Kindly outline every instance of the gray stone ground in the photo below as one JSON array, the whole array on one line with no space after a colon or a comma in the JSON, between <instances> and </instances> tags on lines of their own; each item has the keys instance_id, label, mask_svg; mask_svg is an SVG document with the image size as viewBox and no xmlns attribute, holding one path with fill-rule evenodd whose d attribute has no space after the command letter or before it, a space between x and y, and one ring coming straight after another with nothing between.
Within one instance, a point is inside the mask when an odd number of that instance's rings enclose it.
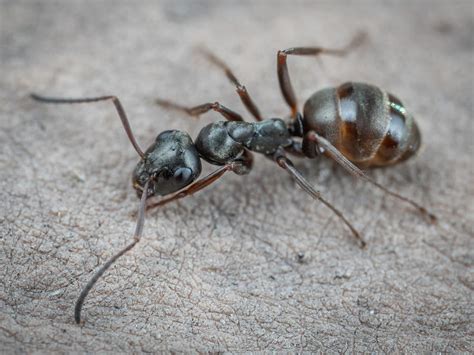
<instances>
[{"instance_id":1,"label":"gray stone ground","mask_svg":"<svg viewBox=\"0 0 474 355\"><path fill-rule=\"evenodd\" d=\"M473 351L474 232L473 135L473 1L218 2L212 1L127 2L123 1L0 1L0 143L0 246L0 348L1 352L206 351L290 350L295 351L354 352ZM137 160L110 103L55 107L32 102L27 96L30 91L61 96L119 95L140 141L147 146L159 131L171 128L186 130L195 136L202 125L221 118L212 113L196 121L153 105L153 98L161 96L193 105L216 99L243 113L243 107L224 76L195 52L196 46L207 45L230 64L268 116L285 116L288 112L277 87L275 51L294 45L341 46L359 29L369 32L370 41L347 58L290 59L290 68L301 104L315 89L349 80L372 82L397 94L416 115L425 141L419 157L397 167L370 172L377 180L427 205L441 217L438 226L429 225L409 207L352 178L328 161L297 161L297 165L334 205L341 207L369 241L368 251L358 250L346 230L325 207L312 201L276 165L259 156L253 173L243 178L231 174L207 191L148 214L143 243L117 263L94 288L84 307L85 326L79 327L72 321L73 305L81 288L101 263L130 240L137 200L130 184L130 173ZM296 259L299 252L306 254L301 264Z\"/></svg>"}]
</instances>

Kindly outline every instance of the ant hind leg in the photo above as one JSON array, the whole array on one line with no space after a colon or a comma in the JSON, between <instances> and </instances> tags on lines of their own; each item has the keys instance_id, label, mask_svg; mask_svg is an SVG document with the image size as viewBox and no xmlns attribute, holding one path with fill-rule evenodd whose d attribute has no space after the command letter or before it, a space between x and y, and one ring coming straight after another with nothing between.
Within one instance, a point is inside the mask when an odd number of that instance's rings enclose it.
<instances>
[{"instance_id":1,"label":"ant hind leg","mask_svg":"<svg viewBox=\"0 0 474 355\"><path fill-rule=\"evenodd\" d=\"M431 223L435 223L437 221L437 217L431 213L424 207L412 200L388 189L383 186L368 176L361 170L351 162L335 147L327 140L313 131L309 131L305 136L303 140L303 148L308 154L310 149L315 150L319 148L323 148L325 153L337 163L354 176L361 178L374 185L386 193L400 200L407 202L417 209L421 214L427 217Z\"/></svg>"},{"instance_id":2,"label":"ant hind leg","mask_svg":"<svg viewBox=\"0 0 474 355\"><path fill-rule=\"evenodd\" d=\"M344 47L339 49L335 49L319 47L294 47L277 51L277 72L280 88L283 96L291 111L291 117L296 118L297 112L297 101L291 81L287 64L287 55L308 56L318 56L322 54L337 56L343 56L350 52L350 51L363 43L367 36L364 32L360 32L353 38L349 44Z\"/></svg>"}]
</instances>

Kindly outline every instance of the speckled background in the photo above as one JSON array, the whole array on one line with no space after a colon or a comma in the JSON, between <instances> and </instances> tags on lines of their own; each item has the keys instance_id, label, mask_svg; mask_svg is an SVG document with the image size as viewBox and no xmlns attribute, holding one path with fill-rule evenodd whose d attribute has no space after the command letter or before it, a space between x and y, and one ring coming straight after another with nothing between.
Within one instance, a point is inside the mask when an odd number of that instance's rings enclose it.
<instances>
[{"instance_id":1,"label":"speckled background","mask_svg":"<svg viewBox=\"0 0 474 355\"><path fill-rule=\"evenodd\" d=\"M473 57L474 19L472 1L227 1L1 1L0 6L0 278L0 348L1 352L210 351L292 350L297 351L356 352L473 351L474 232L473 135ZM148 214L143 243L124 257L101 279L84 305L84 327L73 322L73 306L79 291L99 265L131 239L137 201L129 179L137 158L110 103L73 106L41 105L28 99L29 91L58 96L119 95L139 141L146 147L160 131L171 128L187 130L194 138L202 125L221 118L213 112L197 121L157 107L152 101L158 96L193 105L216 100L246 115L236 93L223 75L194 50L203 44L226 60L249 90L266 116L287 116L288 110L277 87L276 50L297 45L343 46L359 29L369 33L369 41L346 58L290 58L289 65L300 103L317 89L350 80L371 82L397 94L416 115L425 143L417 158L394 168L369 172L378 181L429 206L440 218L438 226L426 223L413 209L358 181L325 159L295 162L313 184L362 231L370 246L364 252L355 246L348 233L327 208L309 199L282 170L266 159L258 156L253 173L244 177L231 174L206 191ZM305 253L299 263L297 253Z\"/></svg>"}]
</instances>

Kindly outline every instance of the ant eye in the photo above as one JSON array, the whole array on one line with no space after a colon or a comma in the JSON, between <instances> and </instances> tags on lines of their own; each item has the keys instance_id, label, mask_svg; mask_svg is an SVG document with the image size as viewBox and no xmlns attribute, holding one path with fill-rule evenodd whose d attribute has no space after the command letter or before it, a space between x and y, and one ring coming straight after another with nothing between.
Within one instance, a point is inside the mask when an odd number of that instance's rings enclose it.
<instances>
[{"instance_id":1,"label":"ant eye","mask_svg":"<svg viewBox=\"0 0 474 355\"><path fill-rule=\"evenodd\" d=\"M173 177L178 184L186 183L192 180L192 171L191 169L186 167L181 167L183 168L178 168L175 172Z\"/></svg>"}]
</instances>

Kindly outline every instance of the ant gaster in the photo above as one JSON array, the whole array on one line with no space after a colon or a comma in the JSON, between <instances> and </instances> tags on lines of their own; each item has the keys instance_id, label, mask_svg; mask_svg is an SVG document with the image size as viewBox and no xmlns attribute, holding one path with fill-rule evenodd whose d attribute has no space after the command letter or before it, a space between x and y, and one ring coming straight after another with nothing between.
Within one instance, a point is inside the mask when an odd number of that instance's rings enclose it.
<instances>
[{"instance_id":1,"label":"ant gaster","mask_svg":"<svg viewBox=\"0 0 474 355\"><path fill-rule=\"evenodd\" d=\"M35 94L30 95L37 101L60 104L88 103L109 100L114 104L127 134L140 159L133 173L132 181L140 200L136 229L132 242L106 262L94 275L81 292L75 307L75 321L80 324L83 302L96 282L115 261L139 242L143 231L145 211L192 194L208 186L229 171L241 175L248 174L252 169L253 152L260 153L273 160L291 176L302 189L331 209L350 230L361 247L367 245L360 234L337 208L331 205L302 175L286 155L290 154L301 157L314 158L322 154L331 158L352 174L369 182L391 195L412 205L433 222L437 219L423 207L411 200L387 189L368 177L360 168L380 167L393 165L414 156L420 145L420 134L413 117L396 97L372 85L350 82L335 88L329 88L318 91L307 100L304 106L303 115L299 113L287 66L288 55L317 56L321 54L342 56L361 42L363 35L357 35L346 48L334 49L315 47L295 47L277 52L277 71L281 92L292 113L289 122L276 118L264 119L248 92L225 63L211 53L203 51L207 58L224 71L228 79L234 84L243 104L258 122L248 123L237 113L216 102L190 107L159 99L157 103L166 108L175 109L192 116L198 116L212 110L216 111L227 120L211 123L202 129L194 143L187 133L176 130L170 130L160 133L150 147L144 152L135 140L125 112L118 98L114 96L72 99L43 97ZM201 171L201 158L211 164L219 166L214 172L196 181ZM147 205L147 199L154 196L163 196L159 201Z\"/></svg>"}]
</instances>

